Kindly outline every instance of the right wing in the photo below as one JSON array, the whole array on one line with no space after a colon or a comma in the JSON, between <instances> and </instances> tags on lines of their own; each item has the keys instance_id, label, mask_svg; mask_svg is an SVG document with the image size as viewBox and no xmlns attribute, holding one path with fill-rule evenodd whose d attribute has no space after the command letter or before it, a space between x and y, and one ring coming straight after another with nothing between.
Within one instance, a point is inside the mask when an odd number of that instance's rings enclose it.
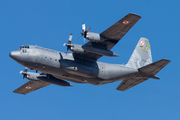
<instances>
[{"instance_id":1,"label":"right wing","mask_svg":"<svg viewBox=\"0 0 180 120\"><path fill-rule=\"evenodd\" d=\"M112 40L116 40L118 42L129 30L141 17L141 16L131 13L130 13L123 18L114 24L110 27L100 34L101 35L107 38Z\"/></svg>"},{"instance_id":2,"label":"right wing","mask_svg":"<svg viewBox=\"0 0 180 120\"><path fill-rule=\"evenodd\" d=\"M124 17L120 20L104 31L100 34L102 36L108 39L103 42L92 42L90 41L84 45L87 45L92 47L99 48L105 50L111 50L119 41L131 28L141 17L141 16L131 13L130 13ZM94 53L87 52L83 53L73 53L74 56L82 59L87 59L96 60L103 56L101 55L96 54Z\"/></svg>"},{"instance_id":3,"label":"right wing","mask_svg":"<svg viewBox=\"0 0 180 120\"><path fill-rule=\"evenodd\" d=\"M51 84L51 83L46 82L42 81L38 80L40 81L30 81L26 83L12 92L22 94L26 95L24 94L26 94L34 91L41 88Z\"/></svg>"}]
</instances>

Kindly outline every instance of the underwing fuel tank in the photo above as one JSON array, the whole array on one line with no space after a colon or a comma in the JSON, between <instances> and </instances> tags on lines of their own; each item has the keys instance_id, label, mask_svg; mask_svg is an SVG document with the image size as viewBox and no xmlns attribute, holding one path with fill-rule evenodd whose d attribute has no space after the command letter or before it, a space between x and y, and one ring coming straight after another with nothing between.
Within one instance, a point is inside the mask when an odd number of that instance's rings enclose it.
<instances>
[{"instance_id":1,"label":"underwing fuel tank","mask_svg":"<svg viewBox=\"0 0 180 120\"><path fill-rule=\"evenodd\" d=\"M51 83L56 85L65 86L74 86L69 83L63 80L58 79L51 75L47 74L48 75L41 75L37 77L39 79L43 81Z\"/></svg>"},{"instance_id":2,"label":"underwing fuel tank","mask_svg":"<svg viewBox=\"0 0 180 120\"><path fill-rule=\"evenodd\" d=\"M117 54L111 51L98 48L87 45L82 46L83 49L89 52L101 55L113 57L115 56L119 56Z\"/></svg>"}]
</instances>

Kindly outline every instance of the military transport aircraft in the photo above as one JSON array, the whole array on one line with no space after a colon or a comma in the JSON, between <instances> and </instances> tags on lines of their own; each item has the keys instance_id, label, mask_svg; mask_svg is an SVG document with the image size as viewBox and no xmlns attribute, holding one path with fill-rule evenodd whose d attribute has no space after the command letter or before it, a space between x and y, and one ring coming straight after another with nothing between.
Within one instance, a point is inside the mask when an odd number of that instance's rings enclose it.
<instances>
[{"instance_id":1,"label":"military transport aircraft","mask_svg":"<svg viewBox=\"0 0 180 120\"><path fill-rule=\"evenodd\" d=\"M72 34L70 34L68 43L63 45L67 46L67 51L71 49L72 53L67 53L56 51L42 47L30 45L24 45L20 47L17 51L10 52L10 57L20 64L25 66L25 70L19 72L23 75L23 79L26 78L30 81L13 91L15 93L26 94L51 84L54 84L62 86L72 86L68 81L79 83L87 83L95 85L100 85L117 81L123 80L120 84L116 89L119 90L124 91L136 85L145 81L150 78L160 79L154 75L158 73L158 72L170 62L170 60L162 59L156 62L152 63L151 49L148 39L141 37L132 55L126 65L112 64L105 63L96 61L103 56L111 56L109 57L118 56L118 55L110 50L113 48L113 47L129 30L141 17L135 14L129 13L129 14L104 31L100 34L89 32L91 28L85 29L85 24L82 24L82 28L83 30L81 34L83 35L85 39L90 40L84 45L71 44ZM28 68L32 70L36 70L36 72L27 72ZM41 74L37 73L37 71L41 71Z\"/></svg>"}]
</instances>

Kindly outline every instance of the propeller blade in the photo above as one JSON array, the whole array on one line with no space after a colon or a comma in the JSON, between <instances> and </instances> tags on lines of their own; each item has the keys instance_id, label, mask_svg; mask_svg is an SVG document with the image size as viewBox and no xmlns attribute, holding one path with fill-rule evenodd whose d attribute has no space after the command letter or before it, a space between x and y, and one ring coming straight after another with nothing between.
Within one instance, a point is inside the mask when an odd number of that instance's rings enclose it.
<instances>
[{"instance_id":1,"label":"propeller blade","mask_svg":"<svg viewBox=\"0 0 180 120\"><path fill-rule=\"evenodd\" d=\"M19 72L24 75L23 76L22 82L23 82L25 77L27 77L27 70L28 68L26 66L24 72L22 71Z\"/></svg>"},{"instance_id":2,"label":"propeller blade","mask_svg":"<svg viewBox=\"0 0 180 120\"><path fill-rule=\"evenodd\" d=\"M25 76L26 78L26 74L23 75L22 84L24 81Z\"/></svg>"},{"instance_id":3,"label":"propeller blade","mask_svg":"<svg viewBox=\"0 0 180 120\"><path fill-rule=\"evenodd\" d=\"M71 46L72 36L74 35L70 34L68 42L68 44L64 43L63 46L67 46L67 50L66 54L67 54L69 49L70 49L72 45Z\"/></svg>"},{"instance_id":4,"label":"propeller blade","mask_svg":"<svg viewBox=\"0 0 180 120\"><path fill-rule=\"evenodd\" d=\"M67 55L69 48L68 46L67 48L66 55Z\"/></svg>"},{"instance_id":5,"label":"propeller blade","mask_svg":"<svg viewBox=\"0 0 180 120\"><path fill-rule=\"evenodd\" d=\"M63 46L66 46L66 43L64 43Z\"/></svg>"},{"instance_id":6,"label":"propeller blade","mask_svg":"<svg viewBox=\"0 0 180 120\"><path fill-rule=\"evenodd\" d=\"M86 31L85 28L86 30L85 23L82 24L82 29L83 31L81 33L83 37L84 35L84 41L85 43L85 39L87 35L87 33L92 29L88 28Z\"/></svg>"},{"instance_id":7,"label":"propeller blade","mask_svg":"<svg viewBox=\"0 0 180 120\"><path fill-rule=\"evenodd\" d=\"M27 72L27 68L28 69L26 66L24 72Z\"/></svg>"},{"instance_id":8,"label":"propeller blade","mask_svg":"<svg viewBox=\"0 0 180 120\"><path fill-rule=\"evenodd\" d=\"M20 73L21 74L24 72L21 70Z\"/></svg>"},{"instance_id":9,"label":"propeller blade","mask_svg":"<svg viewBox=\"0 0 180 120\"><path fill-rule=\"evenodd\" d=\"M88 32L90 31L90 28L89 28L85 31Z\"/></svg>"},{"instance_id":10,"label":"propeller blade","mask_svg":"<svg viewBox=\"0 0 180 120\"><path fill-rule=\"evenodd\" d=\"M70 34L68 44L71 44L72 36L72 34Z\"/></svg>"},{"instance_id":11,"label":"propeller blade","mask_svg":"<svg viewBox=\"0 0 180 120\"><path fill-rule=\"evenodd\" d=\"M83 32L85 32L85 22L84 24L83 22L82 27Z\"/></svg>"}]
</instances>

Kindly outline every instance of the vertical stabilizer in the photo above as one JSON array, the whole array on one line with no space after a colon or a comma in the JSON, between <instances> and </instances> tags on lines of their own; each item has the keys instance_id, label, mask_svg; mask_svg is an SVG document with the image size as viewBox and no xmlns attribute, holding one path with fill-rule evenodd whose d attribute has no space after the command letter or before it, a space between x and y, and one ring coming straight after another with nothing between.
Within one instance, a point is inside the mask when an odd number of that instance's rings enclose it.
<instances>
[{"instance_id":1,"label":"vertical stabilizer","mask_svg":"<svg viewBox=\"0 0 180 120\"><path fill-rule=\"evenodd\" d=\"M148 39L142 37L142 39L141 37L135 49L128 62L126 65L127 67L131 67L132 68L137 69L152 63L152 58L150 44Z\"/></svg>"}]
</instances>

